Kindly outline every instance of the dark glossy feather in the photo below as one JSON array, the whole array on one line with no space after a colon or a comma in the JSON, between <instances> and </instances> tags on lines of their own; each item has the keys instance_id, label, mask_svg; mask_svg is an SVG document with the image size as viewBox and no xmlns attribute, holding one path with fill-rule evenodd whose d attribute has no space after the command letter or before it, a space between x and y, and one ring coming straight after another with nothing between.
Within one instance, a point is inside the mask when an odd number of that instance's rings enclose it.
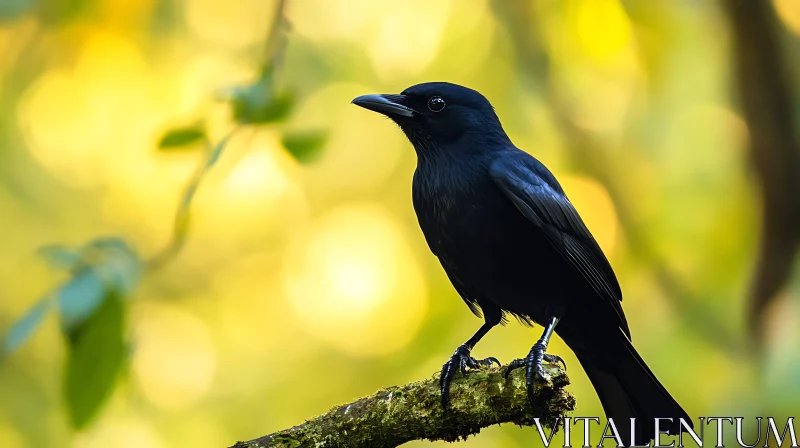
<instances>
[{"instance_id":1,"label":"dark glossy feather","mask_svg":"<svg viewBox=\"0 0 800 448\"><path fill-rule=\"evenodd\" d=\"M496 184L526 218L542 230L561 257L570 263L613 310L619 320L621 327L630 338L628 326L620 304L622 297L621 289L612 268L592 235L552 174L537 160L521 151L505 152L490 165L489 174Z\"/></svg>"}]
</instances>

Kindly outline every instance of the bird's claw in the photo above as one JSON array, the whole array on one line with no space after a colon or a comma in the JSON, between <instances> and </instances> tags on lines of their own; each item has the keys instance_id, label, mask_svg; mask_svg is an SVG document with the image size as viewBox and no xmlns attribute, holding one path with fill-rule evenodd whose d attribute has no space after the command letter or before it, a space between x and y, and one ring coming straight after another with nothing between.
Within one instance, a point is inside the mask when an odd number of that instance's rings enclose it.
<instances>
[{"instance_id":1,"label":"bird's claw","mask_svg":"<svg viewBox=\"0 0 800 448\"><path fill-rule=\"evenodd\" d=\"M544 361L548 363L557 363L561 365L562 369L566 372L567 368L565 361L559 356L545 353L543 355L543 361Z\"/></svg>"},{"instance_id":2,"label":"bird's claw","mask_svg":"<svg viewBox=\"0 0 800 448\"><path fill-rule=\"evenodd\" d=\"M533 404L533 384L535 376L544 381L550 380L549 376L544 370L542 366L543 362L552 363L560 363L566 372L566 364L562 358L558 356L545 353L546 348L543 344L537 343L532 348L528 355L524 358L513 360L506 369L504 376L507 379L510 373L517 368L526 367L526 388L529 401Z\"/></svg>"},{"instance_id":3,"label":"bird's claw","mask_svg":"<svg viewBox=\"0 0 800 448\"><path fill-rule=\"evenodd\" d=\"M443 365L440 376L440 385L442 405L446 410L448 408L449 394L449 387L451 382L457 371L460 371L464 377L469 376L469 369L476 369L490 366L494 363L500 366L500 362L494 357L479 360L470 356L471 349L465 345L461 345L455 351L449 360Z\"/></svg>"}]
</instances>

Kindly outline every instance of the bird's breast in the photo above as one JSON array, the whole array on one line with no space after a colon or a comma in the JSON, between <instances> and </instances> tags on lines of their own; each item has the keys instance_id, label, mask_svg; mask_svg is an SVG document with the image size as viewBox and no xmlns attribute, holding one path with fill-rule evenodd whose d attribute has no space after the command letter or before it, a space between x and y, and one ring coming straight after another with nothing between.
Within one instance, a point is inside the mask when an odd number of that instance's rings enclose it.
<instances>
[{"instance_id":1,"label":"bird's breast","mask_svg":"<svg viewBox=\"0 0 800 448\"><path fill-rule=\"evenodd\" d=\"M437 247L446 246L451 250L456 250L465 245L479 246L493 239L492 235L499 231L508 223L507 217L515 212L512 203L506 199L487 175L482 176L469 173L452 174L444 173L422 173L418 171L415 175L413 186L413 200L415 209L421 228L433 250L437 253Z\"/></svg>"},{"instance_id":2,"label":"bird's breast","mask_svg":"<svg viewBox=\"0 0 800 448\"><path fill-rule=\"evenodd\" d=\"M474 202L475 189L469 179L465 179L456 175L449 175L445 173L425 173L418 170L415 176L413 186L413 198L416 213L427 221L441 225L445 225L469 212L470 204Z\"/></svg>"}]
</instances>

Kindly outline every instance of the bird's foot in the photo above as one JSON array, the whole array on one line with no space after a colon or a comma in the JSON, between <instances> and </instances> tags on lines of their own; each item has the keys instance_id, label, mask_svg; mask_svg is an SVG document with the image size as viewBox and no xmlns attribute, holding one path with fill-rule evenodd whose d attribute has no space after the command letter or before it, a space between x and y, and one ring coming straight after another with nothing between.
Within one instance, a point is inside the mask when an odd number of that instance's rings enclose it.
<instances>
[{"instance_id":1,"label":"bird's foot","mask_svg":"<svg viewBox=\"0 0 800 448\"><path fill-rule=\"evenodd\" d=\"M478 360L470 356L471 349L465 345L461 345L455 351L448 361L443 365L440 376L440 381L441 399L443 408L447 409L449 397L449 387L451 382L457 371L461 371L462 375L466 377L469 373L468 369L474 369L486 366L490 366L495 363L500 366L500 362L494 357Z\"/></svg>"},{"instance_id":2,"label":"bird's foot","mask_svg":"<svg viewBox=\"0 0 800 448\"><path fill-rule=\"evenodd\" d=\"M558 356L545 353L546 347L545 345L537 342L531 349L529 353L525 358L513 360L508 366L504 375L506 379L512 371L518 368L526 367L526 386L528 398L531 403L533 402L533 383L535 376L545 381L549 380L549 375L545 373L542 364L543 362L554 363L560 363L566 371L566 365L562 358Z\"/></svg>"}]
</instances>

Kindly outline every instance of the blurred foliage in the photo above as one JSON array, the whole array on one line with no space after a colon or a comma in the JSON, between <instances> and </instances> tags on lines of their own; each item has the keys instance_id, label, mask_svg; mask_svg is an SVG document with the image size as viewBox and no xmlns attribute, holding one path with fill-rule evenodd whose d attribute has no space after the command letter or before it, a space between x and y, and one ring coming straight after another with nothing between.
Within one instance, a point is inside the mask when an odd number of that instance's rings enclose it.
<instances>
[{"instance_id":1,"label":"blurred foliage","mask_svg":"<svg viewBox=\"0 0 800 448\"><path fill-rule=\"evenodd\" d=\"M0 3L0 20L9 20L14 19L30 10L36 4L36 0L8 0Z\"/></svg>"},{"instance_id":2,"label":"blurred foliage","mask_svg":"<svg viewBox=\"0 0 800 448\"><path fill-rule=\"evenodd\" d=\"M177 148L184 148L189 145L206 139L205 131L200 125L173 129L164 134L158 144L159 149L165 150L169 150Z\"/></svg>"},{"instance_id":3,"label":"blurred foliage","mask_svg":"<svg viewBox=\"0 0 800 448\"><path fill-rule=\"evenodd\" d=\"M281 141L284 148L296 159L301 162L309 162L314 160L319 154L324 145L327 135L326 131L298 131L284 134Z\"/></svg>"},{"instance_id":4,"label":"blurred foliage","mask_svg":"<svg viewBox=\"0 0 800 448\"><path fill-rule=\"evenodd\" d=\"M259 0L7 0L0 2L0 294L0 328L5 330L0 356L0 447L49 446L99 447L111 440L124 447L219 446L286 427L381 387L429 377L480 323L463 305L424 242L410 204L410 183L416 155L394 125L349 103L362 93L393 93L421 81L446 80L474 87L490 98L512 140L554 170L611 261L622 284L634 342L655 373L692 415L785 415L795 411L798 398L800 290L796 274L769 311L768 350L760 365L730 348L743 346L746 289L757 242L759 191L748 173L749 130L736 99L726 18L716 2L570 0L391 2L289 0L285 5L286 24L275 26L285 3ZM512 324L489 334L474 353L507 361L527 352L539 333ZM464 442L469 446L528 446L539 437L529 430L502 426ZM800 7L794 0L774 0L787 48L799 49ZM580 416L603 414L589 381L578 368L570 371ZM576 366L575 358L557 338L550 348ZM37 251L55 268L46 270Z\"/></svg>"},{"instance_id":5,"label":"blurred foliage","mask_svg":"<svg viewBox=\"0 0 800 448\"><path fill-rule=\"evenodd\" d=\"M74 252L62 246L45 246L38 251L50 260L53 265L69 271L72 277L31 308L25 316L12 326L5 339L3 355L9 355L31 336L52 305L56 305L69 354L64 373L65 402L71 422L75 428L83 428L99 410L106 397L110 395L125 358L125 345L123 339L123 317L125 310L123 298L131 292L138 282L141 272L141 263L136 254L123 240L108 238L94 241Z\"/></svg>"},{"instance_id":6,"label":"blurred foliage","mask_svg":"<svg viewBox=\"0 0 800 448\"><path fill-rule=\"evenodd\" d=\"M92 318L105 301L108 294L128 294L138 282L141 271L141 264L136 254L124 241L117 239L101 239L90 243L78 250L73 251L61 246L54 245L42 247L39 252L50 260L52 265L69 271L72 278L60 286L55 291L39 301L10 330L5 340L5 355L10 354L29 337L41 322L52 305L57 305L62 328L67 339L75 332L80 332L86 321Z\"/></svg>"},{"instance_id":7,"label":"blurred foliage","mask_svg":"<svg viewBox=\"0 0 800 448\"><path fill-rule=\"evenodd\" d=\"M69 355L65 369L64 390L67 408L70 421L75 428L83 428L89 423L92 417L99 412L101 406L111 393L118 375L124 364L126 353L126 347L124 339L124 327L125 304L122 297L112 292L107 292L94 312L78 325L66 332L69 343Z\"/></svg>"},{"instance_id":8,"label":"blurred foliage","mask_svg":"<svg viewBox=\"0 0 800 448\"><path fill-rule=\"evenodd\" d=\"M21 318L10 328L4 340L2 354L6 356L18 348L25 340L29 338L41 323L52 304L51 298L47 297L38 302Z\"/></svg>"},{"instance_id":9,"label":"blurred foliage","mask_svg":"<svg viewBox=\"0 0 800 448\"><path fill-rule=\"evenodd\" d=\"M85 427L98 412L113 389L126 357L124 327L127 298L138 284L143 268L137 254L124 240L106 237L92 242L75 252L59 245L49 245L38 250L55 265L70 272L71 277L50 296L39 301L11 327L4 339L2 355L8 356L33 334L53 302L57 304L62 328L68 347L68 356L64 374L65 401L71 424L77 429ZM290 115L294 102L293 95L275 90L275 54L270 56L258 81L251 85L228 88L225 99L231 103L234 120L241 125L260 125L283 121ZM188 235L190 207L200 183L207 172L219 159L230 138L231 133L207 151L206 158L187 185L176 215L172 243L148 263L151 269L159 267L175 256L182 247ZM286 150L300 161L309 161L325 143L325 133L289 133L284 136ZM172 150L207 140L205 128L199 125L169 129L160 138L157 145L160 150ZM274 40L279 39L284 3L279 1L270 31Z\"/></svg>"},{"instance_id":10,"label":"blurred foliage","mask_svg":"<svg viewBox=\"0 0 800 448\"><path fill-rule=\"evenodd\" d=\"M261 124L284 120L290 113L294 104L294 96L285 92L275 92L273 88L273 72L271 68L267 68L255 84L241 87L235 87L224 93L232 104L234 119L238 122L244 124Z\"/></svg>"}]
</instances>

